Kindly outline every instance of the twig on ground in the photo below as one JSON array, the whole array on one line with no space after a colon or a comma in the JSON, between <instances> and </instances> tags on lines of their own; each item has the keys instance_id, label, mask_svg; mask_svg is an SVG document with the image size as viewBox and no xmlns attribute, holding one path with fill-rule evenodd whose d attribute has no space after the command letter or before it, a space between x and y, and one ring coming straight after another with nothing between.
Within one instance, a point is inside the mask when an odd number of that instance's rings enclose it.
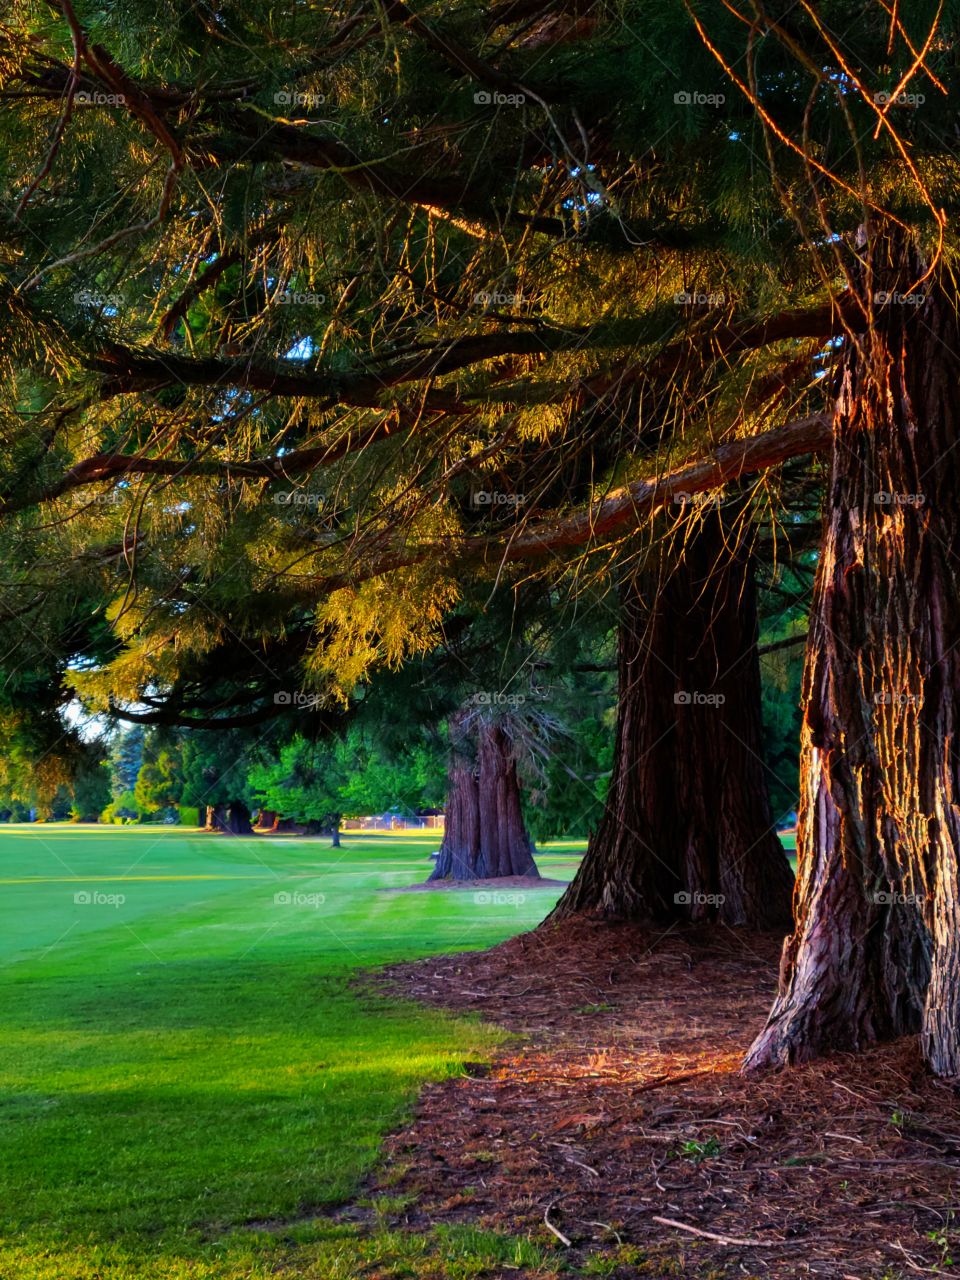
<instances>
[{"instance_id":1,"label":"twig on ground","mask_svg":"<svg viewBox=\"0 0 960 1280\"><path fill-rule=\"evenodd\" d=\"M653 1220L657 1223L675 1228L694 1235L728 1245L755 1247L778 1247L791 1242L779 1241L762 1241L729 1236L708 1231L686 1224L674 1219L653 1215Z\"/></svg>"},{"instance_id":2,"label":"twig on ground","mask_svg":"<svg viewBox=\"0 0 960 1280\"><path fill-rule=\"evenodd\" d=\"M547 1228L555 1237L559 1239L564 1246L571 1247L571 1242L559 1229L552 1225L549 1219L549 1212L562 1196L549 1203L544 1211L543 1218L544 1223Z\"/></svg>"}]
</instances>

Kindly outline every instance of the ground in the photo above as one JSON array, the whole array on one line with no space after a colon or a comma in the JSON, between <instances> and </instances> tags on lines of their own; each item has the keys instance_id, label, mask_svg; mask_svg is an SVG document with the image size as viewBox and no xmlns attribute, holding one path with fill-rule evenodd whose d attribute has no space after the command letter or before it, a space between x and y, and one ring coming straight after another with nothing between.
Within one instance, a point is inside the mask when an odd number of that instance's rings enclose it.
<instances>
[{"instance_id":1,"label":"ground","mask_svg":"<svg viewBox=\"0 0 960 1280\"><path fill-rule=\"evenodd\" d=\"M373 1184L398 1199L394 1222L412 1229L479 1222L504 1234L544 1239L546 1222L565 1237L564 1260L575 1273L614 1276L764 1277L896 1280L914 1274L960 1274L960 1233L955 1228L960 1150L960 1095L926 1074L914 1039L752 1080L739 1076L741 1058L771 1005L779 950L778 939L726 930L671 929L659 935L633 926L564 921L480 953L443 957L393 967L376 980L379 989L451 1010L475 1011L518 1034L498 1051L494 1065L425 1088L413 1124L392 1135Z\"/></svg>"},{"instance_id":2,"label":"ground","mask_svg":"<svg viewBox=\"0 0 960 1280\"><path fill-rule=\"evenodd\" d=\"M895 1278L952 1273L960 1108L954 1092L925 1078L911 1042L756 1082L740 1080L735 1067L768 1002L776 967L777 940L673 931L660 939L628 928L585 926L522 935L547 914L559 887L397 894L426 875L435 837L349 836L338 851L323 841L265 837L242 840L179 831L52 827L0 827L0 880L4 886L0 981L0 1280L382 1280L626 1276ZM574 844L541 859L543 873L562 882L574 872ZM659 1218L728 1238L708 1241Z\"/></svg>"}]
</instances>

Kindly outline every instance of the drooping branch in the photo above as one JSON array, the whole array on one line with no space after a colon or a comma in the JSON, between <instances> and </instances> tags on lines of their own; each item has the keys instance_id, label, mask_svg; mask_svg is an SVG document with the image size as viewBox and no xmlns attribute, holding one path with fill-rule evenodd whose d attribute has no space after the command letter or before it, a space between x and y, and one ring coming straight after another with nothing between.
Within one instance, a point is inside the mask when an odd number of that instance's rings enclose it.
<instances>
[{"instance_id":1,"label":"drooping branch","mask_svg":"<svg viewBox=\"0 0 960 1280\"><path fill-rule=\"evenodd\" d=\"M603 336L599 330L542 328L454 336L414 354L391 360L388 354L374 370L317 369L306 372L290 371L289 362L266 363L247 358L194 357L108 342L86 357L87 366L108 376L110 390L126 391L178 384L186 386L239 387L272 395L322 399L362 407L378 407L383 391L405 384L464 370L486 361L513 356L549 356L585 348L590 338L613 346L618 335ZM763 320L733 320L669 344L645 362L623 362L580 379L575 385L596 395L647 376L668 376L689 361L693 352L715 359L797 338L828 338L841 335L846 327L861 328L865 320L856 301L842 298L836 303L785 312ZM434 392L430 407L451 408L449 392Z\"/></svg>"},{"instance_id":2,"label":"drooping branch","mask_svg":"<svg viewBox=\"0 0 960 1280\"><path fill-rule=\"evenodd\" d=\"M52 501L73 490L136 475L152 475L174 479L197 477L291 480L311 473L388 438L392 438L415 427L425 431L437 422L436 416L392 413L381 421L361 431L347 432L331 443L269 456L264 458L234 461L201 457L191 459L154 457L146 455L103 452L78 461L61 477L38 493L21 491L0 501L0 515Z\"/></svg>"},{"instance_id":3,"label":"drooping branch","mask_svg":"<svg viewBox=\"0 0 960 1280\"><path fill-rule=\"evenodd\" d=\"M310 580L311 593L331 591L429 561L457 564L531 561L585 546L644 521L652 512L669 505L693 500L695 496L747 476L777 467L792 458L824 452L832 441L832 419L821 413L715 449L712 454L653 477L642 479L614 491L587 509L560 519L527 526L513 534L500 534L447 539L399 549L359 564L355 570Z\"/></svg>"}]
</instances>

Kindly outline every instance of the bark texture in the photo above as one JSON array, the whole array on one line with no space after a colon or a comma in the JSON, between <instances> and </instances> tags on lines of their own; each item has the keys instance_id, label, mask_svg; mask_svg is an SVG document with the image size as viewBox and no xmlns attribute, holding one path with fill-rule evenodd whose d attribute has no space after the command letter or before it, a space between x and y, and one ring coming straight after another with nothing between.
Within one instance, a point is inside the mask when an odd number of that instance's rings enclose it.
<instances>
[{"instance_id":1,"label":"bark texture","mask_svg":"<svg viewBox=\"0 0 960 1280\"><path fill-rule=\"evenodd\" d=\"M619 641L619 692L614 768L604 814L575 879L558 904L553 917L585 912L659 921L717 919L729 924L767 928L790 923L792 874L771 820L763 761L756 603L750 560L717 511L709 511L657 582L629 582L623 589Z\"/></svg>"},{"instance_id":2,"label":"bark texture","mask_svg":"<svg viewBox=\"0 0 960 1280\"><path fill-rule=\"evenodd\" d=\"M960 846L957 739L960 717L960 337L954 294L934 278L918 285L925 268L913 254L887 239L870 247L873 278L865 283L864 296L878 306L870 332L848 350L838 402L827 513L806 658L798 847L797 926L784 948L780 991L766 1026L748 1053L746 1069L786 1065L834 1049L857 1049L881 1037L921 1030L926 1059L938 1075L959 1076L958 1015L960 988L958 853Z\"/></svg>"},{"instance_id":3,"label":"bark texture","mask_svg":"<svg viewBox=\"0 0 960 1280\"><path fill-rule=\"evenodd\" d=\"M469 738L475 742L475 756L469 750L459 718L451 725L454 746L448 773L449 781L444 834L437 862L429 880L444 879L466 880L514 876L540 876L533 857L533 844L524 824L517 767L510 738L501 722L475 718Z\"/></svg>"}]
</instances>

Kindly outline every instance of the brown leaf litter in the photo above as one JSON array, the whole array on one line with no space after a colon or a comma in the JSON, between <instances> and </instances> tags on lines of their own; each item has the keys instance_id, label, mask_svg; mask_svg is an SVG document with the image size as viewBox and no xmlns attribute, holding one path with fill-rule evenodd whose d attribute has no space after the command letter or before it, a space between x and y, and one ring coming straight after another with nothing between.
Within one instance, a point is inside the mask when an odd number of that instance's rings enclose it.
<instances>
[{"instance_id":1,"label":"brown leaf litter","mask_svg":"<svg viewBox=\"0 0 960 1280\"><path fill-rule=\"evenodd\" d=\"M755 1078L739 1076L740 1059L767 1015L776 980L780 939L719 929L675 928L659 935L639 927L584 920L545 926L483 952L448 955L390 967L377 976L378 989L445 1009L474 1011L518 1034L492 1064L426 1087L411 1124L390 1137L372 1191L412 1196L397 1225L421 1231L433 1224L469 1222L550 1242L577 1268L590 1254L609 1253L613 1275L826 1277L837 1280L956 1274L949 1255L960 1257L960 1188L960 1094L926 1074L913 1038Z\"/></svg>"}]
</instances>

